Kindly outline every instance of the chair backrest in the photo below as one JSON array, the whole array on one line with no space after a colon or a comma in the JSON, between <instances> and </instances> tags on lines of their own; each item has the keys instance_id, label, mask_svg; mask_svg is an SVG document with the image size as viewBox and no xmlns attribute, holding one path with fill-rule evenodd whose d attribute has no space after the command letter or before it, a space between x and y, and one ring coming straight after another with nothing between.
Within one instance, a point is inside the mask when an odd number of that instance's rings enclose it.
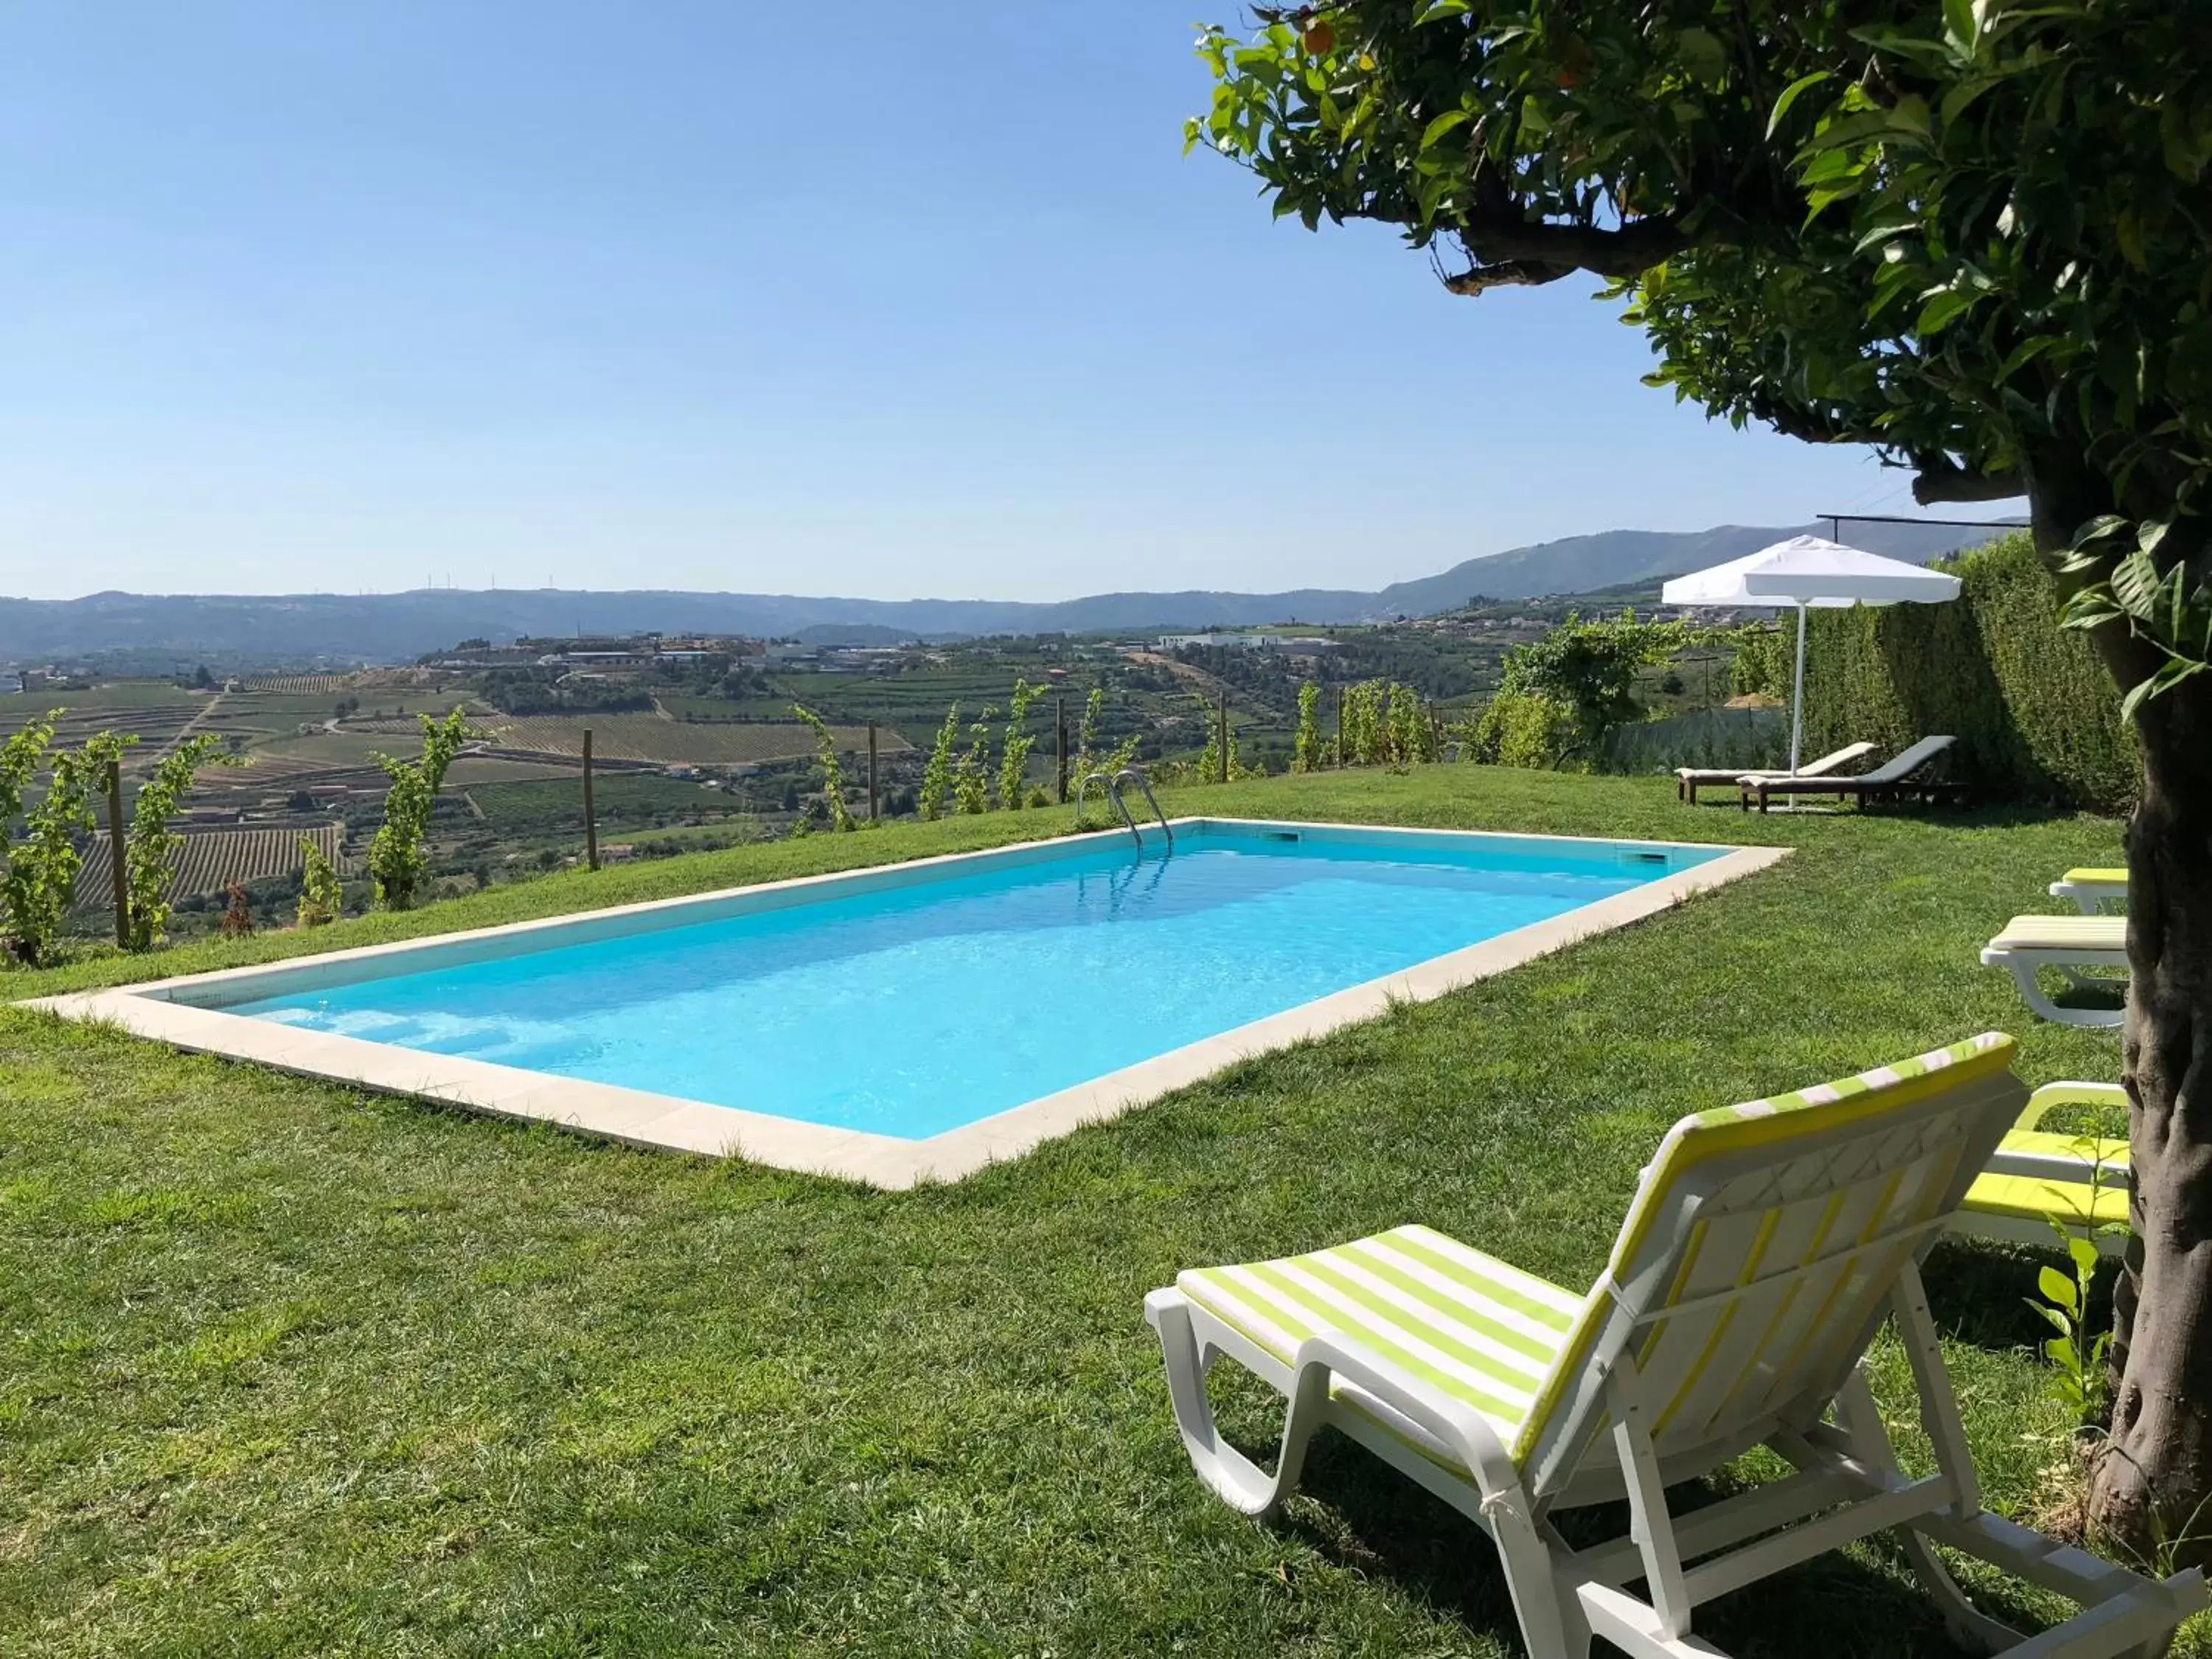
<instances>
[{"instance_id":1,"label":"chair backrest","mask_svg":"<svg viewBox=\"0 0 2212 1659\"><path fill-rule=\"evenodd\" d=\"M1848 744L1801 766L1796 775L1802 776L1819 776L1858 760L1875 751L1876 746L1874 743L1863 740Z\"/></svg>"},{"instance_id":2,"label":"chair backrest","mask_svg":"<svg viewBox=\"0 0 2212 1659\"><path fill-rule=\"evenodd\" d=\"M2027 1099L2010 1068L2014 1040L1992 1033L1835 1083L1684 1118L1671 1129L1645 1173L1605 1273L1594 1288L1513 1449L1526 1481L1539 1498L1559 1492L1589 1458L1611 1459L1607 1377L1624 1352L1633 1360L1655 1449L1662 1460L1690 1460L1709 1448L1723 1456L1784 1426L1809 1427L1845 1380L1881 1322L1899 1273L1930 1248Z\"/></svg>"},{"instance_id":3,"label":"chair backrest","mask_svg":"<svg viewBox=\"0 0 2212 1659\"><path fill-rule=\"evenodd\" d=\"M1924 738L1881 767L1863 775L1863 781L1890 782L1903 780L1926 765L1955 743L1956 738L1948 734Z\"/></svg>"}]
</instances>

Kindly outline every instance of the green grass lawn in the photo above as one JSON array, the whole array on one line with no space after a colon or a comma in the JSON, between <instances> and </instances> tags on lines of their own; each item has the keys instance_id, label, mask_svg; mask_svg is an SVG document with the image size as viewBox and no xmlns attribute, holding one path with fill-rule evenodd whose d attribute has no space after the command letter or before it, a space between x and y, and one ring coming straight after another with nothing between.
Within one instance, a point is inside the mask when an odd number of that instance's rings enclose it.
<instances>
[{"instance_id":1,"label":"green grass lawn","mask_svg":"<svg viewBox=\"0 0 2212 1659\"><path fill-rule=\"evenodd\" d=\"M1249 1524L1203 1492L1181 1452L1139 1299L1183 1266L1299 1250L1418 1218L1580 1288L1601 1266L1641 1164L1677 1115L1844 1073L1995 1025L2020 1034L2027 1080L2112 1074L2112 1040L2033 1024L1976 948L2066 866L2113 858L2118 827L2092 819L1768 817L1676 807L1668 784L1447 768L1184 791L1170 810L1796 844L1782 866L1496 980L1267 1058L958 1184L890 1195L744 1165L640 1152L198 1058L18 1012L0 1012L0 1654L1504 1655L1520 1651L1491 1552L1479 1531L1341 1441L1325 1439L1283 1522ZM497 889L421 914L0 978L0 996L19 996L1000 842L1066 827L1060 811L808 838ZM1992 1502L2027 1511L2065 1426L2033 1358L2027 1261L1978 1247L1944 1246L1929 1280ZM1923 1602L1877 1546L1716 1603L1698 1628L1741 1655L1914 1655L1948 1652ZM1881 1350L1885 1403L1910 1398L1896 1350ZM1243 1394L1234 1421L1255 1443L1271 1425Z\"/></svg>"}]
</instances>

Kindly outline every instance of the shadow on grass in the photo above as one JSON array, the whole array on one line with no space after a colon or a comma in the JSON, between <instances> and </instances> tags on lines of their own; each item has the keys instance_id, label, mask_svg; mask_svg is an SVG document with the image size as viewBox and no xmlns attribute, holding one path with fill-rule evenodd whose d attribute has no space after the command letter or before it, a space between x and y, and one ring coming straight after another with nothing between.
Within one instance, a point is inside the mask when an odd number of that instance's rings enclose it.
<instances>
[{"instance_id":1,"label":"shadow on grass","mask_svg":"<svg viewBox=\"0 0 2212 1659\"><path fill-rule=\"evenodd\" d=\"M1518 1626L1494 1547L1475 1523L1399 1475L1343 1436L1323 1432L1312 1444L1301 1487L1307 1501L1291 1503L1276 1524L1319 1552L1361 1574L1390 1578L1432 1608L1496 1639L1510 1653L1522 1650ZM1934 1606L1907 1577L1893 1546L1877 1539L1866 1546L1899 1577L1853 1556L1832 1553L1698 1608L1695 1633L1738 1659L1926 1659L1961 1652L1948 1638ZM1614 1502L1560 1513L1556 1524L1571 1545L1586 1548L1627 1531L1627 1506ZM1699 1483L1671 1489L1669 1504L1680 1515L1728 1496L1732 1486ZM1992 1613L2021 1620L2031 1631L2038 1622L2023 1610L1998 1604Z\"/></svg>"},{"instance_id":2,"label":"shadow on grass","mask_svg":"<svg viewBox=\"0 0 2212 1659\"><path fill-rule=\"evenodd\" d=\"M1991 1352L2039 1347L2051 1334L2051 1328L2029 1304L2036 1297L2039 1270L2046 1264L2066 1267L2063 1249L2055 1231L2047 1249L1947 1237L1930 1253L1923 1270L1930 1310L1942 1334ZM2110 1328L2112 1290L2118 1276L2118 1262L2109 1256L2100 1264L2091 1291L2088 1316L2093 1331Z\"/></svg>"}]
</instances>

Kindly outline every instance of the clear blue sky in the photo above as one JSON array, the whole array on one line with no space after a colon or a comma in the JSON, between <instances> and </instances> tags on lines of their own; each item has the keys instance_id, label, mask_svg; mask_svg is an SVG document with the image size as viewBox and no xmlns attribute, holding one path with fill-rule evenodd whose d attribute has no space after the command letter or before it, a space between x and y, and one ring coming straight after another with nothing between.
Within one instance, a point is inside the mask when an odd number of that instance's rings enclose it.
<instances>
[{"instance_id":1,"label":"clear blue sky","mask_svg":"<svg viewBox=\"0 0 2212 1659\"><path fill-rule=\"evenodd\" d=\"M1904 481L1863 456L1731 431L1638 384L1646 349L1577 283L1455 301L1386 232L1278 225L1229 163L1180 152L1180 120L1206 94L1189 26L1210 0L956 0L933 7L386 0L352 5L17 2L0 22L0 592L54 598L108 587L176 592L563 585L1042 599L1126 587L1375 586L1534 540L1608 528L1800 521L1825 508L1899 509Z\"/></svg>"}]
</instances>

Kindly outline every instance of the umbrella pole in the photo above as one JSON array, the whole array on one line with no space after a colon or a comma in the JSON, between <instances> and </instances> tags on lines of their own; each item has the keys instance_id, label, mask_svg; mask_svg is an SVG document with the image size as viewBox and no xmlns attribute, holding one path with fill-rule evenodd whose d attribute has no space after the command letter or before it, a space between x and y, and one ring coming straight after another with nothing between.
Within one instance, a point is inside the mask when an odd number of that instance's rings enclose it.
<instances>
[{"instance_id":1,"label":"umbrella pole","mask_svg":"<svg viewBox=\"0 0 2212 1659\"><path fill-rule=\"evenodd\" d=\"M1794 776L1797 774L1802 755L1805 663L1807 640L1807 606L1802 600L1798 605L1795 673L1792 707L1792 725L1789 763L1790 774Z\"/></svg>"}]
</instances>

